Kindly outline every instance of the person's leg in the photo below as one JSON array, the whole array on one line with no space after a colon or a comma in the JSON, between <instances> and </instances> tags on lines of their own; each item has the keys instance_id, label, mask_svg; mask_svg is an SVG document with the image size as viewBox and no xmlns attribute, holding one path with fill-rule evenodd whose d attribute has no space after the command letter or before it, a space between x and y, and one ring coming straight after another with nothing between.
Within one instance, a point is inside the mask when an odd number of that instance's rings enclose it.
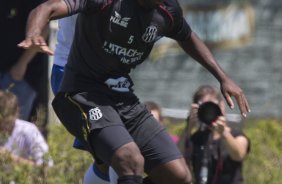
<instances>
[{"instance_id":1,"label":"person's leg","mask_svg":"<svg viewBox=\"0 0 282 184\"><path fill-rule=\"evenodd\" d=\"M182 156L177 147L173 142L166 131L162 130L161 132L156 135L141 149L142 153L146 159L145 164L146 171L151 181L156 184L186 184L190 183L192 178L189 170Z\"/></svg>"},{"instance_id":2,"label":"person's leg","mask_svg":"<svg viewBox=\"0 0 282 184\"><path fill-rule=\"evenodd\" d=\"M180 159L173 160L167 163L157 166L150 171L148 173L150 179L153 183L158 184L190 184L191 182L192 177L188 168L185 163L184 158Z\"/></svg>"},{"instance_id":3,"label":"person's leg","mask_svg":"<svg viewBox=\"0 0 282 184\"><path fill-rule=\"evenodd\" d=\"M55 112L67 130L81 141L96 158L101 160L105 163L112 166L119 176L118 184L141 184L144 167L144 159L140 152L138 146L134 143L132 138L127 130L124 126L122 121L114 108L109 104L112 104L109 98L99 93L90 94L90 93L85 92L73 95L66 93L58 93L52 103Z\"/></svg>"},{"instance_id":4,"label":"person's leg","mask_svg":"<svg viewBox=\"0 0 282 184\"><path fill-rule=\"evenodd\" d=\"M112 167L109 167L109 175L110 183L113 184L117 184L118 176L117 174Z\"/></svg>"},{"instance_id":5,"label":"person's leg","mask_svg":"<svg viewBox=\"0 0 282 184\"><path fill-rule=\"evenodd\" d=\"M165 129L161 129L161 130L155 133L151 132L151 136L152 135L148 141L144 142L144 136L148 137L148 133L155 127L159 125L159 124L152 116L145 119L137 129L138 134L133 133L133 137L136 141L145 159L145 170L153 184L186 184L190 183L192 178L189 169L184 161L183 157L176 144L174 143ZM145 180L148 184L151 182Z\"/></svg>"},{"instance_id":6,"label":"person's leg","mask_svg":"<svg viewBox=\"0 0 282 184\"><path fill-rule=\"evenodd\" d=\"M51 75L51 79L50 84L51 82L51 88L54 95L55 95L59 92L60 86L61 85L64 73L64 67L60 66L54 64L52 68Z\"/></svg>"},{"instance_id":7,"label":"person's leg","mask_svg":"<svg viewBox=\"0 0 282 184\"><path fill-rule=\"evenodd\" d=\"M135 103L137 104L130 105L128 109L126 105L125 107L120 109L120 111L126 127L129 132L140 149L142 154L145 159L145 170L151 179L155 184L188 184L191 180L191 175L186 165L182 160L182 155L176 145L162 126L156 120L147 109L145 105L141 103Z\"/></svg>"},{"instance_id":8,"label":"person's leg","mask_svg":"<svg viewBox=\"0 0 282 184\"><path fill-rule=\"evenodd\" d=\"M108 174L108 166L104 164L98 164L94 163L90 165L86 172L84 176L84 184L110 184L110 182Z\"/></svg>"},{"instance_id":9,"label":"person's leg","mask_svg":"<svg viewBox=\"0 0 282 184\"><path fill-rule=\"evenodd\" d=\"M110 164L116 172L119 177L118 180L118 184L141 184L143 179L142 179L144 164L144 159L140 152L139 148L133 141L127 130L122 126L109 126L111 127L106 127L102 129L95 130L91 133L89 137L91 145L93 145L93 149L96 156L100 158L103 161Z\"/></svg>"},{"instance_id":10,"label":"person's leg","mask_svg":"<svg viewBox=\"0 0 282 184\"><path fill-rule=\"evenodd\" d=\"M94 163L90 165L88 169L85 173L84 178L84 184L92 184L90 183L99 184L109 184L109 178L107 177L108 173L108 165L102 164L98 164L94 162ZM51 77L51 88L55 96L58 92L63 78L64 72L64 67L60 66L54 64L52 68ZM73 147L77 149L86 150L81 142L78 138L75 138L73 145Z\"/></svg>"}]
</instances>

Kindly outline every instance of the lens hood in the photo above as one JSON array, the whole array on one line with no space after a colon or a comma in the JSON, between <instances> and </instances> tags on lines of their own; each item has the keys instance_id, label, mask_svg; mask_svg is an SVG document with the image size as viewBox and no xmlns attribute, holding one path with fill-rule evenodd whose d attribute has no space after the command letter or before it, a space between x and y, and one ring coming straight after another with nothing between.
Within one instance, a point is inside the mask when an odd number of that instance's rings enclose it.
<instances>
[{"instance_id":1,"label":"lens hood","mask_svg":"<svg viewBox=\"0 0 282 184\"><path fill-rule=\"evenodd\" d=\"M206 102L200 105L198 111L198 119L202 122L208 125L212 125L210 124L218 118L218 117L222 115L221 109L220 108L216 103L212 102L208 101L210 102Z\"/></svg>"}]
</instances>

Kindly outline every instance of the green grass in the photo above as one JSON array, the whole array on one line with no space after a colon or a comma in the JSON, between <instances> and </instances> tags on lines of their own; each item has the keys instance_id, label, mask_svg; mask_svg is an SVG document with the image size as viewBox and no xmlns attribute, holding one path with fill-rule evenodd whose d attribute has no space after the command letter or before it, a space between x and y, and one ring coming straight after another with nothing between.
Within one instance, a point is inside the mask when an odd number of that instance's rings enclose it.
<instances>
[{"instance_id":1,"label":"green grass","mask_svg":"<svg viewBox=\"0 0 282 184\"><path fill-rule=\"evenodd\" d=\"M88 167L93 161L90 155L86 152L78 150L72 148L73 137L69 135L61 124L51 124L49 127L49 134L48 141L50 149L50 154L54 161L54 166L50 168L44 167L39 167L35 168L28 166L12 162L8 155L1 155L0 160L0 183L5 184L14 181L18 184L38 184L42 183L53 184L81 184L82 182L84 173ZM244 131L251 140L251 150L244 163L244 177L247 184L281 184L282 178L282 122L278 120L268 119L263 119L259 120L248 120L245 124ZM181 134L185 126L185 122L172 123L166 122L169 131L175 134Z\"/></svg>"}]
</instances>

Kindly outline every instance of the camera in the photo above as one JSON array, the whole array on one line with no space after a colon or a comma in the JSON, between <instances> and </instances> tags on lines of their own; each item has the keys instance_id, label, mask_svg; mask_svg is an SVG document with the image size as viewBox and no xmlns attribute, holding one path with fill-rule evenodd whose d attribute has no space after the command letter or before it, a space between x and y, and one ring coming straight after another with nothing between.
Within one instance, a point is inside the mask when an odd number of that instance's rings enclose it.
<instances>
[{"instance_id":1,"label":"camera","mask_svg":"<svg viewBox=\"0 0 282 184\"><path fill-rule=\"evenodd\" d=\"M223 115L220 108L216 103L209 101L210 102L206 102L200 105L198 111L198 119L202 122L208 125L211 125L212 122L216 120L219 116Z\"/></svg>"}]
</instances>

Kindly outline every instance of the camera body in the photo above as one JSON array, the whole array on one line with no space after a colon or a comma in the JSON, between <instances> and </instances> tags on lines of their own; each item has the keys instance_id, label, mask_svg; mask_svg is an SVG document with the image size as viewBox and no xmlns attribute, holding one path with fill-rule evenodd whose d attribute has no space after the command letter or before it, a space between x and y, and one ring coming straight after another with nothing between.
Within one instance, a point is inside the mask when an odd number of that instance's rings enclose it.
<instances>
[{"instance_id":1,"label":"camera body","mask_svg":"<svg viewBox=\"0 0 282 184\"><path fill-rule=\"evenodd\" d=\"M221 110L218 104L217 104L213 102L209 101L200 105L198 111L197 115L199 120L207 125L212 125L210 124L218 118L218 117L223 115Z\"/></svg>"}]
</instances>

